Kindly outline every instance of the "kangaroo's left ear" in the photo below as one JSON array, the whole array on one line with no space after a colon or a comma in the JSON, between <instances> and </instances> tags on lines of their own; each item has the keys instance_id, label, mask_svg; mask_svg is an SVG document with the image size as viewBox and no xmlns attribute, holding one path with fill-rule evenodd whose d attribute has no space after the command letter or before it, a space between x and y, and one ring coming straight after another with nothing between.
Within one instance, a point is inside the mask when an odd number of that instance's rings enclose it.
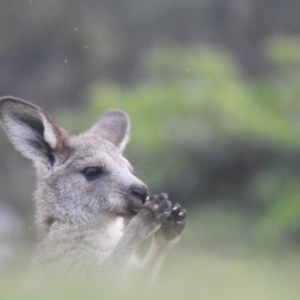
<instances>
[{"instance_id":1,"label":"kangaroo's left ear","mask_svg":"<svg viewBox=\"0 0 300 300\"><path fill-rule=\"evenodd\" d=\"M130 127L130 119L126 113L120 110L107 110L102 114L98 120L90 130L95 134L97 134L114 145L122 151L123 151L125 147L129 140L130 134L129 135Z\"/></svg>"},{"instance_id":2,"label":"kangaroo's left ear","mask_svg":"<svg viewBox=\"0 0 300 300\"><path fill-rule=\"evenodd\" d=\"M69 153L69 141L68 134L53 121L49 114L39 107L24 100L13 97L2 97L0 100L0 120L9 138L16 148L26 157L35 161L39 161L51 167L56 162L61 163L65 161Z\"/></svg>"}]
</instances>

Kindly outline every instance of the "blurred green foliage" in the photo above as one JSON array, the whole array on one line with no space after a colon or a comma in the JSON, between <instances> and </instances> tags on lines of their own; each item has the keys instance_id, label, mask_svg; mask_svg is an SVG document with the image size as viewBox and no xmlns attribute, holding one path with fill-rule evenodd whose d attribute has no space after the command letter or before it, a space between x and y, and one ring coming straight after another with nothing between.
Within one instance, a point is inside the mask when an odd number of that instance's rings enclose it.
<instances>
[{"instance_id":1,"label":"blurred green foliage","mask_svg":"<svg viewBox=\"0 0 300 300\"><path fill-rule=\"evenodd\" d=\"M300 162L298 154L300 137L300 88L298 71L300 66L300 41L298 37L282 37L276 36L263 45L262 50L272 66L273 72L266 78L257 81L244 78L237 62L223 49L204 47L185 47L174 45L152 49L141 62L139 71L140 77L139 82L130 87L108 82L96 82L89 90L90 104L86 113L86 125L96 118L99 112L112 107L123 109L129 114L132 120L132 141L129 147L128 155L136 167L139 174L149 185L153 191L166 190L170 193L172 198L188 206L192 206L203 203L229 203L246 208L250 214L254 211L260 217L259 224L277 232L282 237L288 232L298 235L300 231L300 217L299 182Z\"/></svg>"},{"instance_id":2,"label":"blurred green foliage","mask_svg":"<svg viewBox=\"0 0 300 300\"><path fill-rule=\"evenodd\" d=\"M114 106L124 109L134 118L133 129L144 134L136 141L143 147L159 148L171 138L176 138L176 133L182 133L182 127L189 127L191 131L196 130L197 137L204 126L213 134L227 137L239 135L255 135L275 143L280 147L299 145L300 124L298 117L300 110L300 103L297 99L300 93L300 86L295 82L300 79L294 76L293 69L299 69L300 63L300 44L290 41L280 39L268 50L267 54L275 65L280 67L277 76L271 77L261 82L250 82L244 79L237 63L224 51L218 51L214 49L188 48L174 46L154 50L146 60L144 64L146 80L138 85L130 88L111 84L96 84L92 90L92 100L91 113ZM189 131L187 137L195 138ZM294 57L297 52L299 57Z\"/></svg>"}]
</instances>

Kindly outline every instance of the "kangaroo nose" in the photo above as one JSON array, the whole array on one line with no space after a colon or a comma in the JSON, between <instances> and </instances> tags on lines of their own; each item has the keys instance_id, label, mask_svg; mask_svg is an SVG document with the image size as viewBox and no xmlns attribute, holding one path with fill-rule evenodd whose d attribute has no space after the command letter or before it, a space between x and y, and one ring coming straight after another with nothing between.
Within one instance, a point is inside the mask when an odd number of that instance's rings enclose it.
<instances>
[{"instance_id":1,"label":"kangaroo nose","mask_svg":"<svg viewBox=\"0 0 300 300\"><path fill-rule=\"evenodd\" d=\"M134 197L139 199L142 200L142 203L145 203L146 199L148 195L148 190L146 186L132 186L129 190L130 194Z\"/></svg>"}]
</instances>

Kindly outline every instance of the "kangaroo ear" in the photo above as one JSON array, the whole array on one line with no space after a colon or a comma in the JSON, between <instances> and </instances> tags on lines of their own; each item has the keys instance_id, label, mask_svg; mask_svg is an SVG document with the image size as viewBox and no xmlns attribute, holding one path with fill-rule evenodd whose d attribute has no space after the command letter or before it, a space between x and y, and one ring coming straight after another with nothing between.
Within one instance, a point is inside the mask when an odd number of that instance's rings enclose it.
<instances>
[{"instance_id":1,"label":"kangaroo ear","mask_svg":"<svg viewBox=\"0 0 300 300\"><path fill-rule=\"evenodd\" d=\"M68 141L68 137L67 133L53 122L51 117L41 108L23 100L12 97L4 97L0 99L0 120L9 138L14 145L24 156L36 161L41 161L48 165L53 165L56 160L64 161L69 152Z\"/></svg>"},{"instance_id":2,"label":"kangaroo ear","mask_svg":"<svg viewBox=\"0 0 300 300\"><path fill-rule=\"evenodd\" d=\"M106 140L110 142L122 151L125 147L129 139L130 124L130 120L127 114L120 110L106 110L100 117L97 122L90 130L95 134L99 135Z\"/></svg>"}]
</instances>

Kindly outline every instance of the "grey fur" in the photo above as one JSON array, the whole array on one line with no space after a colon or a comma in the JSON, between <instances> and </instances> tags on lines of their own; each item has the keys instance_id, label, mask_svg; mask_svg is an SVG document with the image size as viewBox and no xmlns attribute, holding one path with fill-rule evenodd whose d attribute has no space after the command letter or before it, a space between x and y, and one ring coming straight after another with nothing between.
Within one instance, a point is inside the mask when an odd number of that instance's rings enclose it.
<instances>
[{"instance_id":1,"label":"grey fur","mask_svg":"<svg viewBox=\"0 0 300 300\"><path fill-rule=\"evenodd\" d=\"M129 138L130 121L128 116L120 110L105 111L92 128L77 136L72 136L53 122L52 118L42 109L26 101L12 97L1 97L0 102L0 120L10 140L21 153L34 161L37 172L37 189L35 194L36 212L36 225L39 233L40 241L34 260L35 267L45 273L53 268L65 271L75 271L121 277L135 262L134 252L142 240L151 235L154 237L149 251L139 269L154 278L165 255L171 246L178 241L183 228L186 212L177 204L172 206L165 193L147 198L148 190L145 184L132 174L132 168L129 162L123 157L122 152Z\"/></svg>"}]
</instances>

